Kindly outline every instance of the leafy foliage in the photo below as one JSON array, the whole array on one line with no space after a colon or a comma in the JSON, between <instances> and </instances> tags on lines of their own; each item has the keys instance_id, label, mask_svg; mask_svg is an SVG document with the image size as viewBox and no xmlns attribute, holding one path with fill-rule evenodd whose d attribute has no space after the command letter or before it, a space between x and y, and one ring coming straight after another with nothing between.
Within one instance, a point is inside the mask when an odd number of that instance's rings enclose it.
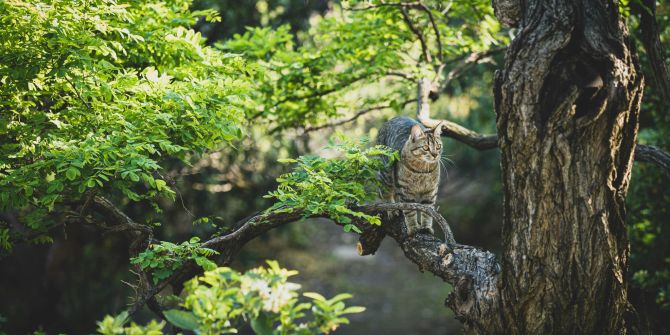
<instances>
[{"instance_id":1,"label":"leafy foliage","mask_svg":"<svg viewBox=\"0 0 670 335\"><path fill-rule=\"evenodd\" d=\"M425 9L411 7L407 13L427 38L426 52L434 57L417 64L423 53L416 36L398 6L382 6L382 2L347 1L324 17L314 19L309 31L297 35L288 26L256 28L210 47L199 33L189 29L201 16L212 23L220 19L213 10L189 11L190 0L140 2L128 0L93 0L75 6L64 0L3 1L0 5L0 67L0 143L0 181L0 211L20 210L21 222L34 232L45 234L55 226L61 207L84 202L86 194L103 193L128 201L154 201L160 197L174 198L175 194L163 175L166 162L180 160L186 163L193 157L241 137L245 117L254 120L261 119L275 130L319 124L353 109L380 104L399 110L414 94L414 80L432 73L439 61L459 57L506 41L487 1L441 3L427 0ZM11 239L1 247L11 249ZM438 34L444 43L436 43ZM32 241L46 241L46 236Z\"/></svg>"},{"instance_id":2,"label":"leafy foliage","mask_svg":"<svg viewBox=\"0 0 670 335\"><path fill-rule=\"evenodd\" d=\"M398 153L379 145L365 149L366 140L355 142L340 134L336 137L340 142L331 142L330 148L344 154L344 158L325 158L313 156L304 156L297 159L284 159L282 163L297 163L297 167L290 173L284 175L277 179L279 183L277 190L270 192L266 197L277 199L275 203L268 211L281 212L291 212L297 209L303 209L305 217L321 214L327 215L336 221L343 224L346 231L352 230L360 232L358 228L352 224L351 216L362 218L372 224L379 225L380 221L378 217L354 211L349 208L373 199L378 194L380 183L376 177L380 171L386 168L398 158Z\"/></svg>"},{"instance_id":3,"label":"leafy foliage","mask_svg":"<svg viewBox=\"0 0 670 335\"><path fill-rule=\"evenodd\" d=\"M428 61L417 62L423 55L419 41L401 13L401 6L386 5L381 1L343 1L340 8L336 8L323 18L315 19L315 23L306 33L299 36L299 44L287 25L274 29L269 27L251 28L244 34L237 34L232 39L216 44L224 50L243 55L248 59L253 59L262 71L256 72L255 100L259 102L258 110L251 113L248 117L273 123L276 130L307 125L314 125L352 110L381 104L394 106L399 111L402 102L414 97L416 80L423 76L434 76L433 72L443 60L460 58L472 52L486 50L495 45L506 43L509 39L500 33L500 26L494 17L489 1L467 1L444 2L427 0L425 9L408 6L408 16L427 41L426 52L433 57ZM382 81L386 89L368 89L379 86ZM436 35L440 34L441 44L437 43Z\"/></svg>"},{"instance_id":4,"label":"leafy foliage","mask_svg":"<svg viewBox=\"0 0 670 335\"><path fill-rule=\"evenodd\" d=\"M34 231L43 232L50 226L46 216L60 203L79 199L87 192L117 192L134 201L162 196L171 198L175 195L162 177L160 163L167 159L186 159L189 154L211 149L241 136L241 123L248 100L249 83L244 74L248 69L241 57L226 54L206 46L200 34L188 29L201 15L215 21L216 15L211 11L190 12L189 1L147 2L106 0L84 1L76 5L66 0L34 1L4 1L0 3L0 108L0 197L0 211L24 209L23 222Z\"/></svg>"},{"instance_id":5,"label":"leafy foliage","mask_svg":"<svg viewBox=\"0 0 670 335\"><path fill-rule=\"evenodd\" d=\"M302 294L311 300L300 302L297 291L301 286L287 281L289 277L298 273L280 268L276 261L268 261L268 268L259 267L242 274L226 267L216 268L186 283L184 293L183 309L173 309L165 312L166 319L175 326L201 334L215 334L236 333L238 328L245 322L249 322L255 333L259 335L280 334L326 334L336 330L341 324L348 324L348 320L342 315L363 312L364 307L346 307L343 301L352 297L348 294L340 294L330 299L326 299L321 294L309 292ZM104 335L123 334L149 334L156 329L161 330L164 323L158 324L154 321L144 328L133 324L128 328L123 327L127 315L123 313L116 317L107 316L103 321L98 323L98 331Z\"/></svg>"},{"instance_id":6,"label":"leafy foliage","mask_svg":"<svg viewBox=\"0 0 670 335\"><path fill-rule=\"evenodd\" d=\"M133 322L128 326L124 326L128 320L128 313L125 311L114 317L107 315L103 320L98 322L98 333L105 335L162 335L165 322L157 322L154 320L150 321L146 326L141 326Z\"/></svg>"},{"instance_id":7,"label":"leafy foliage","mask_svg":"<svg viewBox=\"0 0 670 335\"><path fill-rule=\"evenodd\" d=\"M131 264L139 265L142 269L151 273L155 284L169 277L186 262L190 260L194 261L206 271L212 270L216 268L216 264L207 258L219 253L214 250L201 247L199 241L199 237L192 237L189 241L185 241L178 245L170 242L162 241L158 244L153 244L146 250L140 253L137 257L131 258Z\"/></svg>"}]
</instances>

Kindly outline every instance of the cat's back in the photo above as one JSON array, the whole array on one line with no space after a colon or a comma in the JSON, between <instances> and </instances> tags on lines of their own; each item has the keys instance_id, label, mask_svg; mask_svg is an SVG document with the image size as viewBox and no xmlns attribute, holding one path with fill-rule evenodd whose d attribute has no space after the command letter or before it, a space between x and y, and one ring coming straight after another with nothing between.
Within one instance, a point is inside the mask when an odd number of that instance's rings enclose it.
<instances>
[{"instance_id":1,"label":"cat's back","mask_svg":"<svg viewBox=\"0 0 670 335\"><path fill-rule=\"evenodd\" d=\"M410 134L412 126L419 124L425 131L426 128L420 123L414 119L404 116L398 116L384 123L379 133L377 142L379 144L387 146L400 152L402 149Z\"/></svg>"}]
</instances>

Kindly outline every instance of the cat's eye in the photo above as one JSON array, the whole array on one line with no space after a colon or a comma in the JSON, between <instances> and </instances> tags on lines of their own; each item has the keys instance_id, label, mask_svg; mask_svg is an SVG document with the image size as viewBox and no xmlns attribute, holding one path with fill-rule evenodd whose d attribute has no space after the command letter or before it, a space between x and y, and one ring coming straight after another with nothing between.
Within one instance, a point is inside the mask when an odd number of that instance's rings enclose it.
<instances>
[{"instance_id":1,"label":"cat's eye","mask_svg":"<svg viewBox=\"0 0 670 335\"><path fill-rule=\"evenodd\" d=\"M423 148L425 150L429 150L429 146L428 145L424 145Z\"/></svg>"}]
</instances>

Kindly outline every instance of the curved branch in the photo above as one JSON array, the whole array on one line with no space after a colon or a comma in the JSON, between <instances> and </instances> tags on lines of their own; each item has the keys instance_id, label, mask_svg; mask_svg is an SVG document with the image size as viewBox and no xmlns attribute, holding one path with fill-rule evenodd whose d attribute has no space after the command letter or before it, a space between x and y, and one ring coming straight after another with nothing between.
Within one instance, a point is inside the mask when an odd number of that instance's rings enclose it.
<instances>
[{"instance_id":1,"label":"curved branch","mask_svg":"<svg viewBox=\"0 0 670 335\"><path fill-rule=\"evenodd\" d=\"M635 156L634 154L635 161L642 162L646 162L653 163L662 168L668 178L670 178L670 154L667 153L654 146L646 145L637 145L635 151Z\"/></svg>"},{"instance_id":2,"label":"curved branch","mask_svg":"<svg viewBox=\"0 0 670 335\"><path fill-rule=\"evenodd\" d=\"M137 223L118 208L109 200L104 197L98 195L94 195L91 200L92 202L91 207L100 213L104 215L106 220L112 220L116 225L113 227L109 227L109 230L115 231L124 232L131 238L131 254L132 256L136 255L147 247L153 236L153 231L150 227Z\"/></svg>"},{"instance_id":3,"label":"curved branch","mask_svg":"<svg viewBox=\"0 0 670 335\"><path fill-rule=\"evenodd\" d=\"M352 78L348 81L337 83L332 86L332 87L318 91L314 91L307 94L290 96L287 96L275 102L272 106L276 107L286 102L304 100L321 97L328 95L341 89L345 88L354 84L364 79L368 78L373 74L360 74ZM253 117L260 116L258 115L254 115Z\"/></svg>"},{"instance_id":4,"label":"curved branch","mask_svg":"<svg viewBox=\"0 0 670 335\"><path fill-rule=\"evenodd\" d=\"M665 49L662 44L659 37L659 28L656 19L656 0L643 0L640 2L631 3L631 8L640 14L640 23L641 41L649 59L651 70L649 73L644 73L651 77L661 96L661 101L666 107L670 107L670 75L667 67L665 63Z\"/></svg>"},{"instance_id":5,"label":"curved branch","mask_svg":"<svg viewBox=\"0 0 670 335\"><path fill-rule=\"evenodd\" d=\"M114 225L105 227L109 231L124 232L131 241L129 249L129 255L135 256L148 247L153 238L153 231L150 227L137 223L117 207L108 199L99 195L93 195L83 207L87 207L90 202L90 207L102 215L106 221L111 221ZM139 278L137 285L132 287L140 292L152 291L154 289L148 276L139 265L134 265L133 267ZM145 299L139 296L135 298L146 303L150 310L159 317L163 318L162 308L153 294ZM82 214L81 219L88 221Z\"/></svg>"},{"instance_id":6,"label":"curved branch","mask_svg":"<svg viewBox=\"0 0 670 335\"><path fill-rule=\"evenodd\" d=\"M420 1L416 1L414 2L399 2L387 3L383 2L378 4L371 4L365 7L355 7L345 8L346 10L357 11L361 11L379 8L384 7L395 7L414 8L420 5L421 3Z\"/></svg>"},{"instance_id":7,"label":"curved branch","mask_svg":"<svg viewBox=\"0 0 670 335\"><path fill-rule=\"evenodd\" d=\"M479 320L484 320L485 313L490 313L496 308L498 299L497 284L500 266L492 253L472 247L456 244L446 221L434 208L428 205L412 203L378 203L356 207L351 209L371 215L378 215L382 221L382 226L372 226L367 221L353 217L353 224L363 231L381 230L396 241L403 251L406 257L419 266L422 271L428 271L454 286L454 290L447 299L448 306L452 308L459 319L470 325L476 325ZM228 265L246 243L274 228L303 219L304 215L303 210L295 210L291 212L277 212L257 214L245 219L239 228L227 235L214 238L202 244L202 247L214 249L221 253L217 263L224 265ZM402 214L402 210L418 210L426 213L445 228L446 244L431 235L423 234L408 236ZM129 312L133 313L148 300L168 285L181 282L196 275L200 270L190 262L177 273L145 292L144 296L133 305Z\"/></svg>"},{"instance_id":8,"label":"curved branch","mask_svg":"<svg viewBox=\"0 0 670 335\"><path fill-rule=\"evenodd\" d=\"M440 62L444 62L443 50L440 32L435 19L430 8L423 3L424 2L419 1L418 7L426 13L428 17L434 32L436 38L436 42L438 50L437 58Z\"/></svg>"},{"instance_id":9,"label":"curved branch","mask_svg":"<svg viewBox=\"0 0 670 335\"><path fill-rule=\"evenodd\" d=\"M443 83L441 83L440 88L437 93L433 97L433 101L437 100L440 94L446 93L447 90L451 81L459 77L467 70L478 64L483 63L492 56L497 53L507 50L507 47L501 47L499 48L495 48L484 51L478 52L474 52L466 55L461 63L453 67L447 74L445 79Z\"/></svg>"},{"instance_id":10,"label":"curved branch","mask_svg":"<svg viewBox=\"0 0 670 335\"><path fill-rule=\"evenodd\" d=\"M390 105L382 105L380 106L376 106L363 109L359 110L352 116L346 119L341 120L317 126L309 127L305 128L303 133L307 133L325 128L329 128L345 124L354 121L363 115L373 111L381 110L393 107ZM415 102L415 99L407 100L400 104L403 107L410 103Z\"/></svg>"}]
</instances>

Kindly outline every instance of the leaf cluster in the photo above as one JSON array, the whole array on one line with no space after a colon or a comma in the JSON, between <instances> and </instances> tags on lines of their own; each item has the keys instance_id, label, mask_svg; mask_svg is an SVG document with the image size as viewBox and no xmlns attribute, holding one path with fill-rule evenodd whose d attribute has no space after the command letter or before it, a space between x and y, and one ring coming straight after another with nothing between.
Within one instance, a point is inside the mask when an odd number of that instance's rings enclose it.
<instances>
[{"instance_id":1,"label":"leaf cluster","mask_svg":"<svg viewBox=\"0 0 670 335\"><path fill-rule=\"evenodd\" d=\"M280 162L297 164L292 172L285 174L276 180L279 184L276 190L269 193L266 197L277 200L267 212L291 212L299 209L304 211L304 217L319 215L325 215L344 225L345 231L361 232L352 222L352 216L367 220L371 224L377 225L381 223L378 217L355 211L349 208L374 199L377 195L381 184L377 177L382 170L389 168L392 163L398 159L398 153L384 146L366 147L367 140L354 141L339 133L329 147L340 153L343 157L333 158L326 158L315 156L303 156L296 159L285 159Z\"/></svg>"},{"instance_id":2,"label":"leaf cluster","mask_svg":"<svg viewBox=\"0 0 670 335\"><path fill-rule=\"evenodd\" d=\"M204 37L189 28L201 17L216 21L216 13L212 11L189 11L189 0L153 1L111 0L76 1L62 0L42 0L19 1L0 1L0 156L0 211L21 210L21 222L35 232L46 232L52 223L46 217L60 204L81 200L86 193L106 192L119 195L132 201L151 200L160 197L174 198L174 193L161 174L165 160L185 160L191 155L214 149L241 136L244 111L250 105L248 67L245 60L205 45ZM7 241L3 239L2 247L8 249Z\"/></svg>"},{"instance_id":3,"label":"leaf cluster","mask_svg":"<svg viewBox=\"0 0 670 335\"><path fill-rule=\"evenodd\" d=\"M180 244L175 244L170 242L162 241L158 244L152 244L145 251L141 252L138 256L131 258L130 262L141 267L142 269L151 273L154 284L169 277L186 262L190 260L194 261L206 271L216 269L216 264L208 258L219 253L217 251L207 248L202 248L198 237L193 237L188 241L183 242Z\"/></svg>"},{"instance_id":4,"label":"leaf cluster","mask_svg":"<svg viewBox=\"0 0 670 335\"><path fill-rule=\"evenodd\" d=\"M287 281L289 277L298 273L278 267L277 261L267 261L268 267L259 267L242 274L226 267L221 267L205 272L203 276L195 278L185 284L182 308L169 310L164 313L168 322L179 328L201 334L216 334L237 333L238 328L248 323L257 335L311 334L326 334L336 330L340 324L348 324L348 319L344 315L363 312L363 307L347 307L343 301L352 297L350 294L340 294L328 300L318 293L308 292L303 294L309 301L300 301L298 291L301 286ZM104 335L123 334L149 334L156 329L161 330L165 323L158 324L154 321L144 328L133 324L129 327L122 327L126 322L127 314L123 313L116 317L107 316L104 320L98 323L98 331Z\"/></svg>"},{"instance_id":5,"label":"leaf cluster","mask_svg":"<svg viewBox=\"0 0 670 335\"><path fill-rule=\"evenodd\" d=\"M248 28L247 33L235 35L232 39L216 43L223 50L252 59L259 70L255 74L254 100L258 101L258 110L251 113L249 118L261 118L274 124L274 130L318 124L349 111L382 104L405 101L414 96L416 80L423 76L435 77L434 70L444 64L449 71L450 62L476 51L488 50L491 46L505 44L508 38L500 33L501 28L494 16L489 1L424 1L425 7L396 5L404 2L367 1L344 1L322 18L315 19L312 26L308 31L298 35L292 34L288 24L278 28L262 27ZM432 56L430 60L425 59L419 40L412 28L416 29L424 36L426 53ZM407 23L401 11L406 10L413 27ZM443 73L437 75L442 79Z\"/></svg>"}]
</instances>

